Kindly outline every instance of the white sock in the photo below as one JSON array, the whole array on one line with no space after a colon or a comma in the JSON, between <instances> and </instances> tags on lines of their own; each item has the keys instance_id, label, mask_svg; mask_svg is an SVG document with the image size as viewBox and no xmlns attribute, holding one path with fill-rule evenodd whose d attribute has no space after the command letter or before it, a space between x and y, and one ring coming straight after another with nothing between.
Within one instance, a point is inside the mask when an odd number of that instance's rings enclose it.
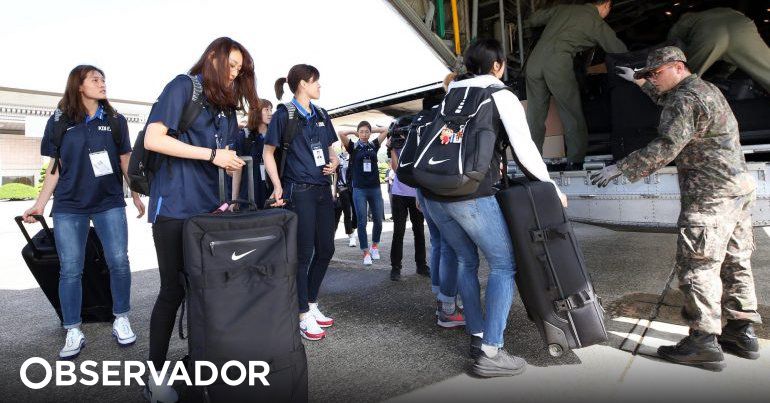
<instances>
[{"instance_id":1,"label":"white sock","mask_svg":"<svg viewBox=\"0 0 770 403\"><path fill-rule=\"evenodd\" d=\"M318 308L318 303L309 303L308 306L309 304L309 308L312 312L312 310L317 310Z\"/></svg>"},{"instance_id":2,"label":"white sock","mask_svg":"<svg viewBox=\"0 0 770 403\"><path fill-rule=\"evenodd\" d=\"M491 358L495 357L498 353L499 348L495 346L491 346L486 344L482 344L481 348L482 350L486 356Z\"/></svg>"},{"instance_id":3,"label":"white sock","mask_svg":"<svg viewBox=\"0 0 770 403\"><path fill-rule=\"evenodd\" d=\"M455 303L454 301L450 302L446 302L442 301L442 309L443 313L447 314L451 314L455 312L456 308Z\"/></svg>"}]
</instances>

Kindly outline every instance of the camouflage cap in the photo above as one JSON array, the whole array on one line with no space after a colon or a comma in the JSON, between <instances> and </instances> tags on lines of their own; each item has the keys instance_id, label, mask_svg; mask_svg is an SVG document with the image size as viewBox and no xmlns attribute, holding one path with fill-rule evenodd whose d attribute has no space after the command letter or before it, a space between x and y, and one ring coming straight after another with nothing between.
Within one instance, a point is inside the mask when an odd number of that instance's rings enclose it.
<instances>
[{"instance_id":1,"label":"camouflage cap","mask_svg":"<svg viewBox=\"0 0 770 403\"><path fill-rule=\"evenodd\" d=\"M634 77L636 79L644 78L652 71L665 64L677 61L686 62L687 60L682 50L674 46L666 46L652 51L648 56L646 67L635 72Z\"/></svg>"}]
</instances>

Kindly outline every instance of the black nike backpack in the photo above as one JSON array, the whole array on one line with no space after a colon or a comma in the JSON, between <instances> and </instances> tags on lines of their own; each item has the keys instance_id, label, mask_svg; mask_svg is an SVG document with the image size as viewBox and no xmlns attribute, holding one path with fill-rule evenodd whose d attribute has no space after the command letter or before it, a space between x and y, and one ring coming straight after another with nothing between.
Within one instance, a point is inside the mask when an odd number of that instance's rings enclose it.
<instances>
[{"instance_id":1,"label":"black nike backpack","mask_svg":"<svg viewBox=\"0 0 770 403\"><path fill-rule=\"evenodd\" d=\"M409 186L414 187L419 186L414 177L413 168L417 155L417 150L422 134L435 117L439 109L438 104L432 108L422 111L415 116L409 128L404 145L399 156L399 163L396 172L399 181Z\"/></svg>"},{"instance_id":2,"label":"black nike backpack","mask_svg":"<svg viewBox=\"0 0 770 403\"><path fill-rule=\"evenodd\" d=\"M150 192L150 185L155 174L159 169L166 156L145 149L144 144L144 139L147 126L143 130L138 133L129 162L128 169L129 186L131 190L141 194L149 196ZM203 88L202 84L195 75L187 75L192 82L193 88L190 99L186 102L177 130L168 134L176 138L180 134L186 132L200 113L204 105Z\"/></svg>"},{"instance_id":3,"label":"black nike backpack","mask_svg":"<svg viewBox=\"0 0 770 403\"><path fill-rule=\"evenodd\" d=\"M457 87L450 90L439 107L438 113L420 137L413 169L413 175L417 185L438 196L451 197L460 197L474 194L489 170L497 145L497 131L499 118L492 97L495 92L506 89L501 86L483 87Z\"/></svg>"}]
</instances>

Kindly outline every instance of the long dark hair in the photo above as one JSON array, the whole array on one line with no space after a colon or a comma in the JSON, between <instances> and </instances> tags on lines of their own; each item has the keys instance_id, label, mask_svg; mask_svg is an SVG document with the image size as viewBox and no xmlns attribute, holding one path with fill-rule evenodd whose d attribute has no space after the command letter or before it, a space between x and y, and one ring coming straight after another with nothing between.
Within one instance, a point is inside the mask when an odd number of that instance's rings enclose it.
<instances>
[{"instance_id":1,"label":"long dark hair","mask_svg":"<svg viewBox=\"0 0 770 403\"><path fill-rule=\"evenodd\" d=\"M463 60L467 73L455 79L460 80L475 76L489 74L493 68L495 62L504 63L505 59L505 55L500 42L495 39L490 38L486 39L477 39L466 49L463 55Z\"/></svg>"},{"instance_id":2,"label":"long dark hair","mask_svg":"<svg viewBox=\"0 0 770 403\"><path fill-rule=\"evenodd\" d=\"M260 101L256 108L251 108L248 114L248 118L246 126L250 132L256 133L258 130L260 124L266 123L262 121L262 110L268 107L272 108L273 106L272 102L266 99L260 99Z\"/></svg>"},{"instance_id":3,"label":"long dark hair","mask_svg":"<svg viewBox=\"0 0 770 403\"><path fill-rule=\"evenodd\" d=\"M69 120L76 122L84 121L88 113L83 101L80 91L80 87L90 72L95 71L106 77L102 70L92 65L78 65L70 71L68 78L64 94L57 106ZM107 99L99 100L99 102L106 113L112 115L116 112Z\"/></svg>"},{"instance_id":4,"label":"long dark hair","mask_svg":"<svg viewBox=\"0 0 770 403\"><path fill-rule=\"evenodd\" d=\"M203 81L204 93L208 102L219 109L234 109L246 111L245 103L258 106L259 102L255 83L254 62L248 51L239 43L228 37L220 37L211 42L199 59L190 70L192 75L203 74ZM229 55L232 50L237 50L241 52L243 59L242 67L232 86L228 85L229 77ZM220 68L214 68L214 60Z\"/></svg>"},{"instance_id":5,"label":"long dark hair","mask_svg":"<svg viewBox=\"0 0 770 403\"><path fill-rule=\"evenodd\" d=\"M276 97L280 100L284 94L283 85L288 82L290 91L295 94L299 84L303 80L307 82L317 80L321 77L318 69L313 66L306 64L299 64L292 67L289 71L288 76L277 79L274 86Z\"/></svg>"}]
</instances>

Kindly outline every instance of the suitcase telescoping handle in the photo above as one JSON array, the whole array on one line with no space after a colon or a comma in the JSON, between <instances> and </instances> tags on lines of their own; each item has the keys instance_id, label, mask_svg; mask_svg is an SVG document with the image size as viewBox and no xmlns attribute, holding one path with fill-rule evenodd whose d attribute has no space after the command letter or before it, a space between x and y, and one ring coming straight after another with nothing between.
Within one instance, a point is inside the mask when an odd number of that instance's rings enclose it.
<instances>
[{"instance_id":1,"label":"suitcase telescoping handle","mask_svg":"<svg viewBox=\"0 0 770 403\"><path fill-rule=\"evenodd\" d=\"M28 243L32 247L34 254L40 254L39 250L37 249L32 241L32 239L24 225L23 218L22 216L16 216L15 220L17 224ZM54 240L53 232L48 225L45 219L42 215L32 215L42 226L46 232L47 236L52 240Z\"/></svg>"},{"instance_id":2,"label":"suitcase telescoping handle","mask_svg":"<svg viewBox=\"0 0 770 403\"><path fill-rule=\"evenodd\" d=\"M241 156L240 158L247 164L243 167L247 172L246 176L247 180L248 200L244 200L236 199L232 200L226 195L225 176L225 171L223 168L219 168L219 199L221 205L238 203L239 204L250 204L255 209L259 208L257 207L255 199L254 179L253 164L253 160L251 156Z\"/></svg>"}]
</instances>

